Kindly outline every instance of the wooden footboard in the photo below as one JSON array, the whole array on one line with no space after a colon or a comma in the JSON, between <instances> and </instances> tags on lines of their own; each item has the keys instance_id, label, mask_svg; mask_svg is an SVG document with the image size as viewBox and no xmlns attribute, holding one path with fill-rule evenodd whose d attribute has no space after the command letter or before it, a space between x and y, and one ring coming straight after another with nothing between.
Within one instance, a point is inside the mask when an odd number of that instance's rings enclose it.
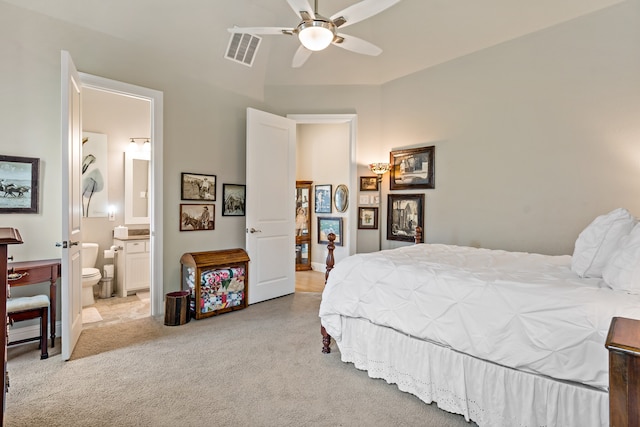
<instances>
[{"instance_id":1,"label":"wooden footboard","mask_svg":"<svg viewBox=\"0 0 640 427\"><path fill-rule=\"evenodd\" d=\"M335 263L334 254L335 246L334 242L337 236L333 233L330 233L327 237L329 242L327 246L328 254L327 253L326 263L325 284L326 284L331 270L333 269ZM331 336L327 332L325 328L321 324L321 332L323 345L322 349L322 353L329 354L331 351L330 346L331 340ZM422 243L423 239L422 228L418 226L416 227L415 244Z\"/></svg>"}]
</instances>

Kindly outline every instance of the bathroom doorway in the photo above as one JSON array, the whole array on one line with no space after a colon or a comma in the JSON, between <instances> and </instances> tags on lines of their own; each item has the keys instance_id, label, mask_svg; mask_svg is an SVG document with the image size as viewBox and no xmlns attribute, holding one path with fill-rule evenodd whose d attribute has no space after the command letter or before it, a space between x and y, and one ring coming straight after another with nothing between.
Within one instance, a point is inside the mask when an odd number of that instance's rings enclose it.
<instances>
[{"instance_id":1,"label":"bathroom doorway","mask_svg":"<svg viewBox=\"0 0 640 427\"><path fill-rule=\"evenodd\" d=\"M163 300L162 277L161 263L162 249L162 227L156 228L155 224L161 224L162 184L162 93L144 88L80 73L83 86L83 132L105 136L108 165L106 169L105 184L108 194L108 203L104 210L93 216L83 216L83 241L97 242L100 248L95 267L106 277L110 275L115 278L110 284L111 288L109 293L108 281L95 287L95 303L85 308L92 308L83 318L83 328L112 324L160 314ZM144 268L148 268L149 287L122 294L118 286L118 257L121 251L115 248L113 229L120 226L128 227L129 237L136 236L148 252L148 261ZM134 196L124 190L131 184L124 181L132 178L126 173L125 153L131 154L132 151L147 151L148 164L147 181L144 191L137 191ZM142 201L147 203L147 218L131 218L131 203L138 204ZM126 200L134 197L138 200Z\"/></svg>"}]
</instances>

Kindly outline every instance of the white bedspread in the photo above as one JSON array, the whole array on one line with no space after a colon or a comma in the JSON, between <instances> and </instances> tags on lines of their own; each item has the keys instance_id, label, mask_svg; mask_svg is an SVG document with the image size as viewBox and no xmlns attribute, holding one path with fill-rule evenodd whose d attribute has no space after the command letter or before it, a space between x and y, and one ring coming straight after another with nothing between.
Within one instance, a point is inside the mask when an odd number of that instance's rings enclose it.
<instances>
[{"instance_id":1,"label":"white bedspread","mask_svg":"<svg viewBox=\"0 0 640 427\"><path fill-rule=\"evenodd\" d=\"M482 359L520 370L541 374L558 379L578 382L603 389L608 389L608 352L604 346L611 318L617 316L640 319L640 296L611 290L599 279L581 279L570 270L571 256L550 256L434 244L421 244L374 253L354 255L338 263L332 271L324 291L320 311L321 323L337 342L341 337L341 316L367 319L375 324L392 328L408 335L437 343Z\"/></svg>"}]
</instances>

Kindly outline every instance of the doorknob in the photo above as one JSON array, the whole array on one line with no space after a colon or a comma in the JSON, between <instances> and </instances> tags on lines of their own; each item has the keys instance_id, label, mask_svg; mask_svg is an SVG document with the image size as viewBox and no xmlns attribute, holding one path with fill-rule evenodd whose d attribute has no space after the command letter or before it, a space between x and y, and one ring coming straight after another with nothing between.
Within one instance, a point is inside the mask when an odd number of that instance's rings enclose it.
<instances>
[{"instance_id":1,"label":"doorknob","mask_svg":"<svg viewBox=\"0 0 640 427\"><path fill-rule=\"evenodd\" d=\"M67 242L69 241L64 241L62 242L56 242L55 246L58 247L67 248L71 246L76 246L80 244L78 243L80 242L76 241Z\"/></svg>"},{"instance_id":2,"label":"doorknob","mask_svg":"<svg viewBox=\"0 0 640 427\"><path fill-rule=\"evenodd\" d=\"M256 229L252 227L249 231L251 233L258 233L262 231L258 229Z\"/></svg>"}]
</instances>

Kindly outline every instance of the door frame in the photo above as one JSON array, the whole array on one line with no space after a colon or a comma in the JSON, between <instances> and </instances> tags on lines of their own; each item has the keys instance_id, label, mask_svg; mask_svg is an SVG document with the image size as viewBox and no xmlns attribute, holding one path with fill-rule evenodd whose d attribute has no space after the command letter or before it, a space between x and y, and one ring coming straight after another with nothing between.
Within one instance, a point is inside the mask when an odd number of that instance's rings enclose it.
<instances>
[{"instance_id":1,"label":"door frame","mask_svg":"<svg viewBox=\"0 0 640 427\"><path fill-rule=\"evenodd\" d=\"M349 127L349 180L348 185L350 190L348 199L348 216L346 238L344 244L349 255L355 254L357 245L357 196L358 192L356 151L357 143L357 114L288 114L287 118L295 120L297 124L340 124L347 123ZM321 271L324 271L324 265L323 267Z\"/></svg>"},{"instance_id":2,"label":"door frame","mask_svg":"<svg viewBox=\"0 0 640 427\"><path fill-rule=\"evenodd\" d=\"M151 316L162 315L164 310L163 267L163 92L151 89L80 72L80 78L83 87L90 88L139 99L149 101L151 108L151 160L150 164L151 172L150 188L152 196L151 216L150 221L151 271L150 296Z\"/></svg>"}]
</instances>

